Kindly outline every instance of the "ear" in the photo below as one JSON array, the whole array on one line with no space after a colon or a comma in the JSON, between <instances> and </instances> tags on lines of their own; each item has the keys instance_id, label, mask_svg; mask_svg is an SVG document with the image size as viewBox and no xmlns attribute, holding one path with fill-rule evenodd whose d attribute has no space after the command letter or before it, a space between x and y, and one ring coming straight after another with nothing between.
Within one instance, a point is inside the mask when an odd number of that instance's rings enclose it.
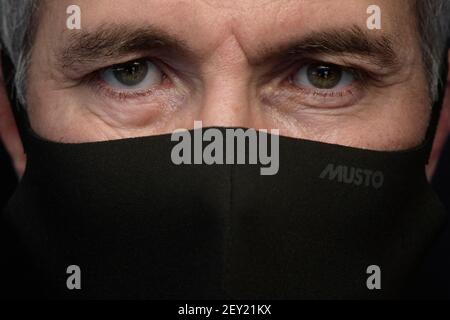
<instances>
[{"instance_id":1,"label":"ear","mask_svg":"<svg viewBox=\"0 0 450 320\"><path fill-rule=\"evenodd\" d=\"M22 177L24 170L25 170L26 158L13 114L10 105L4 82L3 76L2 65L0 60L0 140L4 145L12 160L14 167L19 178Z\"/></svg>"},{"instance_id":2,"label":"ear","mask_svg":"<svg viewBox=\"0 0 450 320\"><path fill-rule=\"evenodd\" d=\"M436 133L435 139L433 145L432 151L430 157L429 163L426 168L426 170L429 181L432 179L442 151L448 137L450 133L450 70L449 72L446 91L439 122ZM450 62L450 50L449 52L449 64Z\"/></svg>"}]
</instances>

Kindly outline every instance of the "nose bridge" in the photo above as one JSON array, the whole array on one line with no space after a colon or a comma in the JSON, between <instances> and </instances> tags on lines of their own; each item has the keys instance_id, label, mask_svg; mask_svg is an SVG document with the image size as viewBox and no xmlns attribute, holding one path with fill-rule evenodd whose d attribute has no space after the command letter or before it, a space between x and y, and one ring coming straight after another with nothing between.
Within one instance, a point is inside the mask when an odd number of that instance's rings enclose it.
<instances>
[{"instance_id":1,"label":"nose bridge","mask_svg":"<svg viewBox=\"0 0 450 320\"><path fill-rule=\"evenodd\" d=\"M204 82L204 92L199 120L203 120L203 126L250 126L252 121L250 111L251 91L250 82L251 72L246 55L236 37L232 34L221 43L207 61L202 71Z\"/></svg>"}]
</instances>

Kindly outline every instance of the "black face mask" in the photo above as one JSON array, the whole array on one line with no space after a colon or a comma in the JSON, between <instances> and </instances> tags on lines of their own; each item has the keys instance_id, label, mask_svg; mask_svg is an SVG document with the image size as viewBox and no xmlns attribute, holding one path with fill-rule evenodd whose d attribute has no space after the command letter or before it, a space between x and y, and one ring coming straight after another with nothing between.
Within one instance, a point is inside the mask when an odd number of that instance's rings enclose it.
<instances>
[{"instance_id":1,"label":"black face mask","mask_svg":"<svg viewBox=\"0 0 450 320\"><path fill-rule=\"evenodd\" d=\"M152 298L301 298L394 296L401 292L444 219L444 213L427 183L424 173L424 148L403 152L376 152L296 139L280 137L280 169L276 176L262 176L257 165L173 165L170 155L174 144L169 135L84 144L51 143L30 134L27 143L28 162L26 172L6 212L8 220L22 241L32 263L31 271L44 283L45 295L57 297L78 296L93 298L101 297ZM66 288L66 268L71 265L79 265L82 271L82 290L74 292ZM377 264L382 270L382 290L375 292L366 288L367 268Z\"/></svg>"},{"instance_id":2,"label":"black face mask","mask_svg":"<svg viewBox=\"0 0 450 320\"><path fill-rule=\"evenodd\" d=\"M38 137L29 130L22 130L28 156L26 173L3 215L8 228L19 242L26 268L27 279L39 280L21 291L34 290L40 297L93 298L215 299L220 298L268 299L323 298L384 298L401 296L415 270L445 220L445 213L425 179L424 168L429 150L429 143L412 150L396 152L379 152L284 137L279 138L279 173L273 176L261 176L259 165L173 165L170 155L175 144L168 135L92 143L68 144L49 142ZM81 267L81 290L67 290L67 268L70 264ZM381 290L369 290L366 285L368 275L365 270L373 264L381 268Z\"/></svg>"}]
</instances>

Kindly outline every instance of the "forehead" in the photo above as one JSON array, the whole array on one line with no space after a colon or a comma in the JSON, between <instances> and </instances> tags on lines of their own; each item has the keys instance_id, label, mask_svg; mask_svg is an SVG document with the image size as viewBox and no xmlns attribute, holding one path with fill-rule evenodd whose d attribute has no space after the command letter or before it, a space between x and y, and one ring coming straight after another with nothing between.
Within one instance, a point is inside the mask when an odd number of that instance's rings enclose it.
<instances>
[{"instance_id":1,"label":"forehead","mask_svg":"<svg viewBox=\"0 0 450 320\"><path fill-rule=\"evenodd\" d=\"M219 46L224 40L233 35L250 55L254 48L289 40L310 32L357 25L365 29L369 15L366 10L374 2L370 0L216 0L78 0L47 0L41 12L41 21L44 25L43 32L47 31L46 39L59 43L70 30L66 30L67 7L74 4L79 5L81 9L82 29L89 30L110 23L121 24L154 25L184 40L200 52ZM382 30L376 31L387 34L407 46L406 42L415 34L414 18L411 4L413 0L378 0L377 5L381 8ZM62 32L53 32L58 29Z\"/></svg>"}]
</instances>

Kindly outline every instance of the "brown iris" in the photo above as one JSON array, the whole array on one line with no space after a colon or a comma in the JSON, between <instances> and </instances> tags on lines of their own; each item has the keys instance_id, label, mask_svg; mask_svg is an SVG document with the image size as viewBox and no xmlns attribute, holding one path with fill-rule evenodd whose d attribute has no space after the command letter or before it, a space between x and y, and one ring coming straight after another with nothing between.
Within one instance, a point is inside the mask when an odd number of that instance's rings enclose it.
<instances>
[{"instance_id":1,"label":"brown iris","mask_svg":"<svg viewBox=\"0 0 450 320\"><path fill-rule=\"evenodd\" d=\"M149 69L147 61L143 60L138 60L140 61L135 61L115 66L113 69L113 73L116 78L121 84L132 87L137 85L141 83L146 77L148 73Z\"/></svg>"},{"instance_id":2,"label":"brown iris","mask_svg":"<svg viewBox=\"0 0 450 320\"><path fill-rule=\"evenodd\" d=\"M308 67L307 72L308 79L312 85L320 89L332 89L338 85L342 78L342 68L334 65L317 64L313 64Z\"/></svg>"}]
</instances>

